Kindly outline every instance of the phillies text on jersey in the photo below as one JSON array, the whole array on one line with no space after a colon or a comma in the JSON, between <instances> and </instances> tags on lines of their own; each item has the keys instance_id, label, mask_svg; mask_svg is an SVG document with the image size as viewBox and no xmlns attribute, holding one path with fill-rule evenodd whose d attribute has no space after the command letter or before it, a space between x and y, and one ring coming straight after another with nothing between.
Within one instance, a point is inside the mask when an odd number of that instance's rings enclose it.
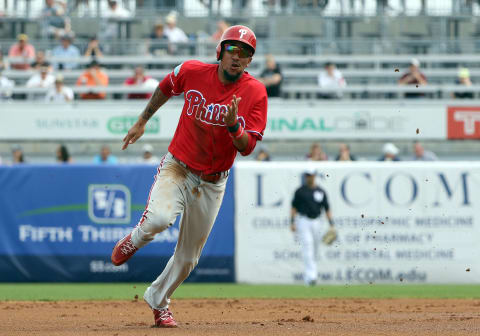
<instances>
[{"instance_id":1,"label":"phillies text on jersey","mask_svg":"<svg viewBox=\"0 0 480 336\"><path fill-rule=\"evenodd\" d=\"M178 125L168 150L176 157L194 169L207 174L228 170L233 164L237 151L228 132L221 113L226 111L234 95L241 98L238 107L238 119L247 132L258 140L262 139L267 117L267 96L265 86L246 72L235 83L223 84L218 77L218 64L207 64L197 61L187 61L175 68L160 84L160 88L166 96L179 95L183 93L185 101Z\"/></svg>"}]
</instances>

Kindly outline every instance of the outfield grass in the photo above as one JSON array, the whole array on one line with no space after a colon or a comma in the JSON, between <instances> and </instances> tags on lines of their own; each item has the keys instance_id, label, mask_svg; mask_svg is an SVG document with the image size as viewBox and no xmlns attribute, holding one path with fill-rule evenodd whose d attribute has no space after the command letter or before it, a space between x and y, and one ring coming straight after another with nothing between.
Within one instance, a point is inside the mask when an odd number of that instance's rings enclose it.
<instances>
[{"instance_id":1,"label":"outfield grass","mask_svg":"<svg viewBox=\"0 0 480 336\"><path fill-rule=\"evenodd\" d=\"M321 286L309 287L298 285L254 285L232 284L186 284L180 285L173 297L179 299L204 298L348 298L457 298L476 299L480 298L480 285L474 285L383 285ZM0 300L41 300L45 301L62 300L132 300L137 294L141 300L144 291L148 285L143 283L96 283L88 284L56 283L41 283L37 284L27 283L23 284L0 284Z\"/></svg>"}]
</instances>

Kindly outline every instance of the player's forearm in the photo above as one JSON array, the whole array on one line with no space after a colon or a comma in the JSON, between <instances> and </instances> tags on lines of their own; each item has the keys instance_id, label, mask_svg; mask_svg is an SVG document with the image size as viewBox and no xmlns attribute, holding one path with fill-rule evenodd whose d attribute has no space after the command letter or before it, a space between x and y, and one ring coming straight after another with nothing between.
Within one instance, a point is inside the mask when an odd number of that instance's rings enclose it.
<instances>
[{"instance_id":1,"label":"player's forearm","mask_svg":"<svg viewBox=\"0 0 480 336\"><path fill-rule=\"evenodd\" d=\"M158 86L155 91L147 105L145 109L142 113L139 119L145 122L147 122L162 105L167 101L168 101L169 97L165 96L161 90L159 86Z\"/></svg>"},{"instance_id":2,"label":"player's forearm","mask_svg":"<svg viewBox=\"0 0 480 336\"><path fill-rule=\"evenodd\" d=\"M330 210L329 209L326 213L327 218L329 222L330 226L334 226L334 223L332 214Z\"/></svg>"}]
</instances>

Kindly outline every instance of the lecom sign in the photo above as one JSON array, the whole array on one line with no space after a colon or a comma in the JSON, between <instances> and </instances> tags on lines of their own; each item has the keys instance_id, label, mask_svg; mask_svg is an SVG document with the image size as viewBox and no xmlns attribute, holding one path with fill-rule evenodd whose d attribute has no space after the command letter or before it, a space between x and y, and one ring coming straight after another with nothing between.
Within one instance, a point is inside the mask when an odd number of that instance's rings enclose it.
<instances>
[{"instance_id":1,"label":"lecom sign","mask_svg":"<svg viewBox=\"0 0 480 336\"><path fill-rule=\"evenodd\" d=\"M480 139L480 106L474 107L459 106L455 107L448 107L448 139Z\"/></svg>"}]
</instances>

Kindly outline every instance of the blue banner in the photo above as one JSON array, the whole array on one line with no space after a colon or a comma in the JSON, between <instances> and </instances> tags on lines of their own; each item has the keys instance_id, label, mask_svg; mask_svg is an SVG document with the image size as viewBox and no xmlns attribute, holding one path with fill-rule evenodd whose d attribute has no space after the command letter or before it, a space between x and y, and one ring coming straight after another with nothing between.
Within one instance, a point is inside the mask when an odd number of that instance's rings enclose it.
<instances>
[{"instance_id":1,"label":"blue banner","mask_svg":"<svg viewBox=\"0 0 480 336\"><path fill-rule=\"evenodd\" d=\"M157 277L172 254L178 237L178 220L172 227L156 236L155 240L141 250L126 264L116 268L109 262L113 245L136 225L144 209L156 170L154 166L138 165L99 166L95 165L21 165L10 167L0 167L0 281L151 281ZM199 264L189 277L188 281L234 281L233 175L228 182L223 204L213 229L203 251Z\"/></svg>"}]
</instances>

